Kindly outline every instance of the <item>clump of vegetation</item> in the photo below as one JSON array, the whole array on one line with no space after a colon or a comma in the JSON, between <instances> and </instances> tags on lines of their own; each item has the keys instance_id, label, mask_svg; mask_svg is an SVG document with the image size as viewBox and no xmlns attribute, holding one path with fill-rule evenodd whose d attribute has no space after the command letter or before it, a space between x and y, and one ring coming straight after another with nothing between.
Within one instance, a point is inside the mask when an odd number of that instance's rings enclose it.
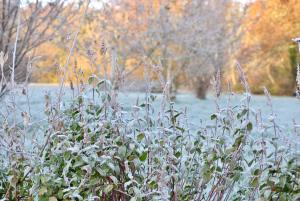
<instances>
[{"instance_id":1,"label":"clump of vegetation","mask_svg":"<svg viewBox=\"0 0 300 201\"><path fill-rule=\"evenodd\" d=\"M251 91L243 71L238 64L237 69L244 92L240 104L231 105L232 94L227 95L228 103L225 107L219 104L221 92L221 67L228 63L227 58L233 46L229 44L232 38L237 38L241 16L236 15L232 16L234 10L241 10L238 4L224 0L219 2L191 1L180 5L175 2L152 4L142 0L140 4L127 4L132 1L108 3L97 16L95 8L88 12L91 1L80 1L76 4L65 4L60 0L43 5L40 0L23 6L17 2L6 0L0 8L3 23L0 43L3 50L0 54L1 79L0 86L0 96L8 95L9 99L3 106L8 114L0 113L0 201L13 200L123 200L137 201L148 200L264 200L300 200L300 170L298 145L284 139L289 130L282 130L276 119L270 94L265 87L264 91L270 110L269 118L263 117L251 107ZM45 95L45 110L46 118L35 122L31 122L30 105L27 85L33 61L29 57L33 49L43 44L54 45L53 40L60 31L65 30L70 13L78 12L81 17L76 22L76 32L63 34L62 43L70 43L69 53L65 55L66 61L59 70L60 86L56 102L52 100L50 95ZM171 101L174 96L180 79L191 82L196 88L198 98L204 98L209 87L209 79L216 73L214 81L216 110L210 117L210 121L191 128L186 112L175 110L175 103ZM126 77L142 66L146 66L143 70L147 85L144 101L139 100L130 108L125 108L118 102L118 92ZM295 75L294 70L281 68L277 71L271 71L274 61L264 60L261 65L267 64L267 69L255 73L269 75L268 80L260 76L262 80L253 79L253 83L272 83L276 87L271 90L280 94L289 94L294 89ZM265 54L253 50L257 49L257 41L249 40L260 26L265 27L264 21L248 25L254 33L246 35L241 54L249 53L256 57ZM26 97L27 111L22 111L20 120L17 116L16 87L26 79L21 93ZM97 71L97 75L90 77L86 86L83 81L85 76L82 68L77 63L78 55L88 58L91 72ZM154 107L155 97L151 92L151 78L160 81L163 95L160 107ZM65 83L69 79L73 97L71 103L63 101ZM275 65L280 67L289 58L294 69L296 59L296 49L292 48L289 57L286 56ZM269 54L273 48L269 43L269 28L267 32L259 40L268 42L261 50ZM270 2L268 12L278 8L283 15L292 6L282 9L275 4ZM95 30L86 38L80 34L89 33L83 23ZM289 74L288 78L275 83L276 77ZM298 96L300 87L300 72L298 66L297 91ZM274 37L284 42L281 49L287 45L286 38ZM250 11L255 10L259 2L250 5ZM248 21L252 23L252 14L258 12L249 12ZM264 14L273 19L273 12L269 12ZM95 38L96 33L100 32L102 38ZM298 132L299 125L295 125L294 132ZM253 92L260 92L262 88L256 88ZM206 23L208 18L215 23ZM68 72L73 63L72 73ZM101 51L97 41L101 41ZM112 15L121 11L121 15ZM86 22L95 22L95 26ZM61 43L60 49L66 49ZM241 62L248 63L249 58ZM287 80L293 80L292 86ZM99 26L98 19L103 20ZM258 66L255 59L253 65ZM73 84L75 80L77 89Z\"/></svg>"},{"instance_id":2,"label":"clump of vegetation","mask_svg":"<svg viewBox=\"0 0 300 201\"><path fill-rule=\"evenodd\" d=\"M81 91L71 104L62 107L52 103L50 97L46 96L46 113L48 122L42 130L44 144L32 145L30 153L26 152L25 146L20 143L22 136L16 136L28 129L28 124L6 125L0 132L11 144L10 149L1 151L0 194L4 200L132 200L258 200L294 200L300 197L300 172L299 155L291 150L291 146L282 146L282 132L272 111L272 104L270 94L265 90L271 113L268 122L264 122L260 114L251 108L251 93L244 74L238 67L242 82L246 91L240 105L230 105L231 96L228 96L228 105L224 108L219 105L220 89L219 75L214 83L216 90L216 112L211 115L211 121L200 125L195 129L190 129L185 113L174 109L174 105L165 94L160 108L154 108L152 104L156 97L147 92L144 102L139 101L128 110L123 108L118 102L118 93L114 90L109 81L94 76L89 79L90 85L85 87L86 91Z\"/></svg>"}]
</instances>

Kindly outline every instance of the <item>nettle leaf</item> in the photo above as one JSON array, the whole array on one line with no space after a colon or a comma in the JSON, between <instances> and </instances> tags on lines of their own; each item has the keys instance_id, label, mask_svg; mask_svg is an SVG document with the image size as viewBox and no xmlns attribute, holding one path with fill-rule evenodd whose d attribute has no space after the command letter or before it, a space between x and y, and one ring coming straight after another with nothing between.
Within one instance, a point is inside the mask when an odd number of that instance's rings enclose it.
<instances>
[{"instance_id":1,"label":"nettle leaf","mask_svg":"<svg viewBox=\"0 0 300 201\"><path fill-rule=\"evenodd\" d=\"M98 83L97 84L98 89L103 83L106 83L106 81L102 79L101 81L100 79ZM110 83L107 83L108 86Z\"/></svg>"},{"instance_id":2,"label":"nettle leaf","mask_svg":"<svg viewBox=\"0 0 300 201\"><path fill-rule=\"evenodd\" d=\"M252 188L253 187L257 187L259 183L259 177L256 176L252 178L251 183Z\"/></svg>"},{"instance_id":3,"label":"nettle leaf","mask_svg":"<svg viewBox=\"0 0 300 201\"><path fill-rule=\"evenodd\" d=\"M175 157L178 158L181 156L181 151L180 153L179 151L175 153Z\"/></svg>"},{"instance_id":4,"label":"nettle leaf","mask_svg":"<svg viewBox=\"0 0 300 201\"><path fill-rule=\"evenodd\" d=\"M45 176L41 176L40 179L42 184L45 185L48 183L49 179L49 177Z\"/></svg>"},{"instance_id":5,"label":"nettle leaf","mask_svg":"<svg viewBox=\"0 0 300 201\"><path fill-rule=\"evenodd\" d=\"M180 112L176 114L171 118L173 119L171 119L173 123L175 123L177 119L177 117L178 117L183 113L181 112Z\"/></svg>"},{"instance_id":6,"label":"nettle leaf","mask_svg":"<svg viewBox=\"0 0 300 201\"><path fill-rule=\"evenodd\" d=\"M247 127L247 131L251 131L253 128L253 124L250 122L248 123L246 129Z\"/></svg>"},{"instance_id":7,"label":"nettle leaf","mask_svg":"<svg viewBox=\"0 0 300 201\"><path fill-rule=\"evenodd\" d=\"M181 127L177 126L176 125L176 129L180 130L183 134L185 131L185 129Z\"/></svg>"},{"instance_id":8,"label":"nettle leaf","mask_svg":"<svg viewBox=\"0 0 300 201\"><path fill-rule=\"evenodd\" d=\"M104 189L104 191L106 194L112 191L114 187L112 184L107 185Z\"/></svg>"},{"instance_id":9,"label":"nettle leaf","mask_svg":"<svg viewBox=\"0 0 300 201\"><path fill-rule=\"evenodd\" d=\"M93 75L94 76L90 76L88 79L88 84L90 85L94 83L97 78L97 77Z\"/></svg>"},{"instance_id":10,"label":"nettle leaf","mask_svg":"<svg viewBox=\"0 0 300 201\"><path fill-rule=\"evenodd\" d=\"M149 184L150 188L153 189L157 188L158 186L157 182L152 180Z\"/></svg>"},{"instance_id":11,"label":"nettle leaf","mask_svg":"<svg viewBox=\"0 0 300 201\"><path fill-rule=\"evenodd\" d=\"M109 163L107 164L109 168L113 171L116 171L116 167L113 163Z\"/></svg>"},{"instance_id":12,"label":"nettle leaf","mask_svg":"<svg viewBox=\"0 0 300 201\"><path fill-rule=\"evenodd\" d=\"M247 162L248 167L252 166L252 165L255 161L255 159L250 160L249 163L245 158L246 164Z\"/></svg>"},{"instance_id":13,"label":"nettle leaf","mask_svg":"<svg viewBox=\"0 0 300 201\"><path fill-rule=\"evenodd\" d=\"M147 158L148 155L147 151L146 151L142 152L142 153L139 158L140 160L140 161L144 162Z\"/></svg>"},{"instance_id":14,"label":"nettle leaf","mask_svg":"<svg viewBox=\"0 0 300 201\"><path fill-rule=\"evenodd\" d=\"M127 159L129 161L133 161L136 157L137 156L132 154L128 156Z\"/></svg>"},{"instance_id":15,"label":"nettle leaf","mask_svg":"<svg viewBox=\"0 0 300 201\"><path fill-rule=\"evenodd\" d=\"M216 114L212 114L211 116L211 120L213 120L217 118L217 115Z\"/></svg>"},{"instance_id":16,"label":"nettle leaf","mask_svg":"<svg viewBox=\"0 0 300 201\"><path fill-rule=\"evenodd\" d=\"M57 198L52 196L52 197L49 198L49 201L57 201Z\"/></svg>"},{"instance_id":17,"label":"nettle leaf","mask_svg":"<svg viewBox=\"0 0 300 201\"><path fill-rule=\"evenodd\" d=\"M242 142L244 138L244 135L239 135L241 136L237 137L233 145L234 148L238 148Z\"/></svg>"},{"instance_id":18,"label":"nettle leaf","mask_svg":"<svg viewBox=\"0 0 300 201\"><path fill-rule=\"evenodd\" d=\"M240 172L235 171L233 175L232 179L237 182L238 181L240 180L241 174Z\"/></svg>"},{"instance_id":19,"label":"nettle leaf","mask_svg":"<svg viewBox=\"0 0 300 201\"><path fill-rule=\"evenodd\" d=\"M216 153L213 151L209 153L207 157L207 161L210 162L214 161L216 157Z\"/></svg>"},{"instance_id":20,"label":"nettle leaf","mask_svg":"<svg viewBox=\"0 0 300 201\"><path fill-rule=\"evenodd\" d=\"M101 167L96 167L97 172L102 176L104 177L108 175L107 174L108 170L107 169L99 168Z\"/></svg>"},{"instance_id":21,"label":"nettle leaf","mask_svg":"<svg viewBox=\"0 0 300 201\"><path fill-rule=\"evenodd\" d=\"M130 201L137 201L137 198L135 197L131 197Z\"/></svg>"},{"instance_id":22,"label":"nettle leaf","mask_svg":"<svg viewBox=\"0 0 300 201\"><path fill-rule=\"evenodd\" d=\"M248 113L248 109L243 109L243 111L242 112L237 114L237 118L240 119Z\"/></svg>"},{"instance_id":23,"label":"nettle leaf","mask_svg":"<svg viewBox=\"0 0 300 201\"><path fill-rule=\"evenodd\" d=\"M99 184L101 181L100 182L98 177L92 177L89 181L89 185L93 186Z\"/></svg>"},{"instance_id":24,"label":"nettle leaf","mask_svg":"<svg viewBox=\"0 0 300 201\"><path fill-rule=\"evenodd\" d=\"M253 173L253 175L257 176L261 174L261 170L259 169L255 169Z\"/></svg>"},{"instance_id":25,"label":"nettle leaf","mask_svg":"<svg viewBox=\"0 0 300 201\"><path fill-rule=\"evenodd\" d=\"M39 189L38 194L40 196L41 196L45 195L48 191L46 186L43 186Z\"/></svg>"},{"instance_id":26,"label":"nettle leaf","mask_svg":"<svg viewBox=\"0 0 300 201\"><path fill-rule=\"evenodd\" d=\"M113 183L116 185L118 185L118 179L114 176L112 175L108 177L113 181Z\"/></svg>"},{"instance_id":27,"label":"nettle leaf","mask_svg":"<svg viewBox=\"0 0 300 201\"><path fill-rule=\"evenodd\" d=\"M126 156L126 152L127 148L125 146L121 146L120 148L119 146L118 153L121 158L125 158Z\"/></svg>"},{"instance_id":28,"label":"nettle leaf","mask_svg":"<svg viewBox=\"0 0 300 201\"><path fill-rule=\"evenodd\" d=\"M139 142L143 140L145 138L145 134L143 133L141 133L137 135L137 139Z\"/></svg>"},{"instance_id":29,"label":"nettle leaf","mask_svg":"<svg viewBox=\"0 0 300 201\"><path fill-rule=\"evenodd\" d=\"M205 183L209 182L211 178L211 176L213 172L213 170L210 165L206 163L202 168L201 173L201 175Z\"/></svg>"}]
</instances>

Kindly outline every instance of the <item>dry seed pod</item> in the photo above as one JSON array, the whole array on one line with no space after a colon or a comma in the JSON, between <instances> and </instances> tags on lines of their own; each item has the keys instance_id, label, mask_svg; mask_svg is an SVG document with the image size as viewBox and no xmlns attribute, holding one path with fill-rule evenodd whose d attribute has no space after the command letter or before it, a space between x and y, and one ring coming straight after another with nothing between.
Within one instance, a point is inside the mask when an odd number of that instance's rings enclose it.
<instances>
[{"instance_id":1,"label":"dry seed pod","mask_svg":"<svg viewBox=\"0 0 300 201\"><path fill-rule=\"evenodd\" d=\"M21 112L21 115L23 119L23 123L26 128L29 124L30 120L30 118L27 112Z\"/></svg>"},{"instance_id":2,"label":"dry seed pod","mask_svg":"<svg viewBox=\"0 0 300 201\"><path fill-rule=\"evenodd\" d=\"M48 93L46 93L44 97L45 97L45 110L47 113L50 109L50 101L51 103L50 97Z\"/></svg>"},{"instance_id":3,"label":"dry seed pod","mask_svg":"<svg viewBox=\"0 0 300 201\"><path fill-rule=\"evenodd\" d=\"M26 92L26 89L24 87L22 90L22 94L24 95L28 94Z\"/></svg>"},{"instance_id":4,"label":"dry seed pod","mask_svg":"<svg viewBox=\"0 0 300 201\"><path fill-rule=\"evenodd\" d=\"M88 128L86 126L84 129L84 138L83 142L86 144L89 144L90 142L90 137L88 132Z\"/></svg>"},{"instance_id":5,"label":"dry seed pod","mask_svg":"<svg viewBox=\"0 0 300 201\"><path fill-rule=\"evenodd\" d=\"M54 130L57 131L63 131L64 129L64 123L62 121L58 120L56 122L55 120L54 126Z\"/></svg>"},{"instance_id":6,"label":"dry seed pod","mask_svg":"<svg viewBox=\"0 0 300 201\"><path fill-rule=\"evenodd\" d=\"M70 84L70 88L73 92L74 89L74 86L72 81L73 80L69 79Z\"/></svg>"}]
</instances>

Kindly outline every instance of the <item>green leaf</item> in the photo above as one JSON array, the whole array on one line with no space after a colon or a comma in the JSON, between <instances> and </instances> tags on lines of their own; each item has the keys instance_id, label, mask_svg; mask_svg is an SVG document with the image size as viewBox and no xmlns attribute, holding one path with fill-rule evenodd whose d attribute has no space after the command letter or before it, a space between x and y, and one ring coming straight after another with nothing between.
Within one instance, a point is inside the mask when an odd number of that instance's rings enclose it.
<instances>
[{"instance_id":1,"label":"green leaf","mask_svg":"<svg viewBox=\"0 0 300 201\"><path fill-rule=\"evenodd\" d=\"M147 155L147 151L144 151L140 156L140 158L139 156L140 161L144 162L147 158L148 154Z\"/></svg>"},{"instance_id":2,"label":"green leaf","mask_svg":"<svg viewBox=\"0 0 300 201\"><path fill-rule=\"evenodd\" d=\"M132 161L137 157L134 155L129 155L127 158L128 161Z\"/></svg>"},{"instance_id":3,"label":"green leaf","mask_svg":"<svg viewBox=\"0 0 300 201\"><path fill-rule=\"evenodd\" d=\"M40 196L42 196L47 193L47 187L43 186L39 189L38 194Z\"/></svg>"},{"instance_id":4,"label":"green leaf","mask_svg":"<svg viewBox=\"0 0 300 201\"><path fill-rule=\"evenodd\" d=\"M136 201L137 199L135 197L131 197L130 201Z\"/></svg>"},{"instance_id":5,"label":"green leaf","mask_svg":"<svg viewBox=\"0 0 300 201\"><path fill-rule=\"evenodd\" d=\"M173 119L171 119L173 123L175 123L177 119L177 117L179 117L182 113L181 112L176 114L171 118Z\"/></svg>"},{"instance_id":6,"label":"green leaf","mask_svg":"<svg viewBox=\"0 0 300 201\"><path fill-rule=\"evenodd\" d=\"M78 96L78 102L79 104L83 104L83 99L84 101L83 96Z\"/></svg>"},{"instance_id":7,"label":"green leaf","mask_svg":"<svg viewBox=\"0 0 300 201\"><path fill-rule=\"evenodd\" d=\"M250 121L247 125L247 131L251 131L253 129L253 125Z\"/></svg>"},{"instance_id":8,"label":"green leaf","mask_svg":"<svg viewBox=\"0 0 300 201\"><path fill-rule=\"evenodd\" d=\"M180 153L179 151L175 153L175 157L178 158L181 156L181 151Z\"/></svg>"},{"instance_id":9,"label":"green leaf","mask_svg":"<svg viewBox=\"0 0 300 201\"><path fill-rule=\"evenodd\" d=\"M104 81L106 80L100 80L97 84L98 87L100 87L100 85L101 85L106 82Z\"/></svg>"},{"instance_id":10,"label":"green leaf","mask_svg":"<svg viewBox=\"0 0 300 201\"><path fill-rule=\"evenodd\" d=\"M232 147L237 149L240 145L242 142L244 138L244 135L239 135L241 136L237 137L233 145L234 146Z\"/></svg>"},{"instance_id":11,"label":"green leaf","mask_svg":"<svg viewBox=\"0 0 300 201\"><path fill-rule=\"evenodd\" d=\"M112 180L115 185L119 184L118 183L118 179L114 176L112 175L110 176L109 176L111 180Z\"/></svg>"},{"instance_id":12,"label":"green leaf","mask_svg":"<svg viewBox=\"0 0 300 201\"><path fill-rule=\"evenodd\" d=\"M259 183L259 177L254 177L251 182L251 186L253 187L257 187L257 186Z\"/></svg>"},{"instance_id":13,"label":"green leaf","mask_svg":"<svg viewBox=\"0 0 300 201\"><path fill-rule=\"evenodd\" d=\"M96 77L94 76L90 76L88 79L88 84L90 84L90 85L95 81Z\"/></svg>"},{"instance_id":14,"label":"green leaf","mask_svg":"<svg viewBox=\"0 0 300 201\"><path fill-rule=\"evenodd\" d=\"M253 174L253 175L258 176L261 172L261 170L260 169L256 169Z\"/></svg>"},{"instance_id":15,"label":"green leaf","mask_svg":"<svg viewBox=\"0 0 300 201\"><path fill-rule=\"evenodd\" d=\"M237 182L238 181L239 181L241 175L240 172L235 172L233 176L233 180Z\"/></svg>"},{"instance_id":16,"label":"green leaf","mask_svg":"<svg viewBox=\"0 0 300 201\"><path fill-rule=\"evenodd\" d=\"M96 167L97 172L102 176L104 177L107 176L107 171L106 171L99 167Z\"/></svg>"},{"instance_id":17,"label":"green leaf","mask_svg":"<svg viewBox=\"0 0 300 201\"><path fill-rule=\"evenodd\" d=\"M53 196L49 198L49 201L57 201L57 198Z\"/></svg>"},{"instance_id":18,"label":"green leaf","mask_svg":"<svg viewBox=\"0 0 300 201\"><path fill-rule=\"evenodd\" d=\"M151 181L149 184L150 188L153 189L157 188L158 186L156 181Z\"/></svg>"},{"instance_id":19,"label":"green leaf","mask_svg":"<svg viewBox=\"0 0 300 201\"><path fill-rule=\"evenodd\" d=\"M207 164L205 164L202 169L201 171L201 175L204 182L207 183L210 181L212 177L211 176L213 171L211 167Z\"/></svg>"},{"instance_id":20,"label":"green leaf","mask_svg":"<svg viewBox=\"0 0 300 201\"><path fill-rule=\"evenodd\" d=\"M217 118L217 115L216 114L212 114L211 116L211 120L213 120Z\"/></svg>"},{"instance_id":21,"label":"green leaf","mask_svg":"<svg viewBox=\"0 0 300 201\"><path fill-rule=\"evenodd\" d=\"M107 185L104 190L104 191L106 194L112 191L113 189L113 185L111 184L109 185Z\"/></svg>"},{"instance_id":22,"label":"green leaf","mask_svg":"<svg viewBox=\"0 0 300 201\"><path fill-rule=\"evenodd\" d=\"M248 109L244 109L242 112L237 114L237 118L239 119L244 116L244 115L248 113Z\"/></svg>"},{"instance_id":23,"label":"green leaf","mask_svg":"<svg viewBox=\"0 0 300 201\"><path fill-rule=\"evenodd\" d=\"M125 146L121 146L121 148L120 146L118 151L119 155L121 158L125 158L126 156L126 147Z\"/></svg>"},{"instance_id":24,"label":"green leaf","mask_svg":"<svg viewBox=\"0 0 300 201\"><path fill-rule=\"evenodd\" d=\"M137 139L139 142L143 140L145 138L145 134L143 133L141 133L137 135Z\"/></svg>"},{"instance_id":25,"label":"green leaf","mask_svg":"<svg viewBox=\"0 0 300 201\"><path fill-rule=\"evenodd\" d=\"M48 183L49 179L48 178L50 177L42 176L40 178L42 184L45 185Z\"/></svg>"}]
</instances>

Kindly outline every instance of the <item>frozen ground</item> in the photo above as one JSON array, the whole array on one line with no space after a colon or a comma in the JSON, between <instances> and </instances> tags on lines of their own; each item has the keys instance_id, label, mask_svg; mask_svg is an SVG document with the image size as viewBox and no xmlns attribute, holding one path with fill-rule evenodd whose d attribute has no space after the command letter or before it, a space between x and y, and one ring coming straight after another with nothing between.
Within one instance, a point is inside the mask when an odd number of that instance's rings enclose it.
<instances>
[{"instance_id":1,"label":"frozen ground","mask_svg":"<svg viewBox=\"0 0 300 201\"><path fill-rule=\"evenodd\" d=\"M209 95L206 100L200 100L190 93L179 93L175 102L175 107L179 110L187 110L189 121L194 124L198 124L200 120L208 120L210 116L215 110L215 105L213 96ZM281 125L292 127L294 121L299 124L300 122L300 101L293 97L272 97L273 108L280 126ZM31 117L31 121L38 121L44 119L44 96L46 92L49 92L54 102L57 96L58 86L56 85L50 85L34 84L29 86L29 101ZM145 98L145 93L129 92L121 92L119 95L119 100L124 108L129 108L137 102L137 98L141 103ZM270 114L270 108L267 104L266 96L253 95L251 106L257 111L261 110L263 118L268 118ZM25 95L24 97L19 90L16 96L18 112L17 115L21 115L21 111L28 111L28 106ZM66 86L64 98L65 102L69 102L72 96L68 86L67 88ZM230 104L234 106L240 102L242 97L237 95L231 99ZM157 99L154 104L154 108L159 108L162 97L160 94L156 94ZM10 113L5 108L4 104L1 102L1 112L5 114ZM226 106L228 101L226 97L221 98L221 106Z\"/></svg>"},{"instance_id":2,"label":"frozen ground","mask_svg":"<svg viewBox=\"0 0 300 201\"><path fill-rule=\"evenodd\" d=\"M294 124L300 124L300 101L293 97L272 97L273 109L276 116L276 122L279 124L282 131L284 141L295 142L297 147L300 146L299 140L300 136L295 136L295 132L293 132ZM208 95L207 100L199 100L191 93L179 93L175 102L175 108L180 111L187 111L187 115L190 129L199 127L201 121L207 122L209 124L211 114L215 112L216 108L213 95ZM34 84L29 86L29 100L31 123L40 126L46 124L46 117L44 113L45 103L45 94L49 93L54 103L56 99L59 87L56 85L40 85ZM119 101L125 110L129 110L139 99L139 103L143 102L145 98L145 94L136 92L120 92L119 96ZM256 112L261 111L262 116L267 123L271 112L270 107L267 103L267 98L264 96L253 95L251 101L251 107ZM28 103L26 99L26 96L22 95L21 90L17 90L16 93L17 120L22 124L21 111L29 111ZM5 103L11 102L8 95L5 100L0 103L1 108L0 111L1 112L0 121L4 116L12 118L13 115L5 104ZM63 102L67 105L72 99L72 94L70 89L66 86ZM234 95L230 101L231 106L239 105L243 97L240 95ZM159 111L160 105L162 98L162 94L155 94L157 98L153 105L155 110ZM226 106L228 103L228 96L226 95L221 98L220 103L221 108Z\"/></svg>"},{"instance_id":3,"label":"frozen ground","mask_svg":"<svg viewBox=\"0 0 300 201\"><path fill-rule=\"evenodd\" d=\"M215 110L215 105L213 96L209 95L206 100L200 100L190 93L179 93L175 102L175 106L177 109L182 111L187 110L188 118L191 123L196 124L201 120L208 120L210 116ZM272 97L273 108L275 113L277 116L277 121L282 125L291 127L293 125L293 121L300 123L300 102L293 97ZM40 85L34 84L29 86L29 101L31 116L31 120L35 121L44 119L44 110L45 94L48 93L51 95L53 101L55 101L59 87L56 85ZM145 94L136 92L120 92L119 96L119 100L124 109L129 108L136 103L138 98L141 103L145 98ZM266 97L255 95L252 98L252 106L256 111L261 110L262 116L267 118L270 114L271 110L267 103ZM19 90L16 95L17 105L19 116L22 111L28 111L28 106L25 95L21 95L21 90ZM69 103L73 95L67 86L65 90L64 102ZM230 105L238 105L242 97L238 95L231 97ZM155 107L160 107L160 102L162 98L161 94L156 94L157 98L154 104ZM225 95L221 100L221 107L229 103ZM5 109L5 105L1 102L1 110L4 114L10 112Z\"/></svg>"}]
</instances>

